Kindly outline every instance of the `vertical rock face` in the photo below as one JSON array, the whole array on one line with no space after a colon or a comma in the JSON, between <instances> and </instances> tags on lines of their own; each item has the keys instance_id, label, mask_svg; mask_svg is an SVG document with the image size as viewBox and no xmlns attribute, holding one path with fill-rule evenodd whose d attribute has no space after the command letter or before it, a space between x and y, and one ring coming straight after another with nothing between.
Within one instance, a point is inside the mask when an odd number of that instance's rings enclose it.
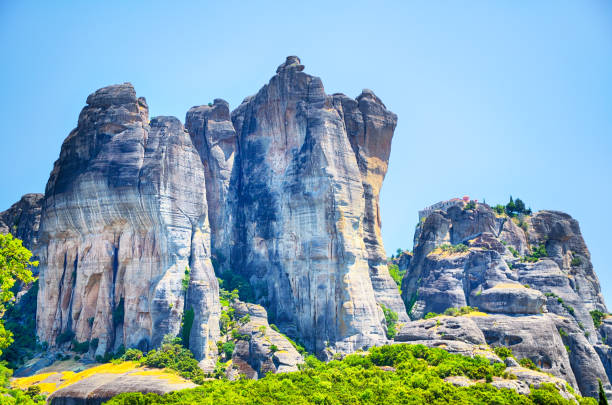
<instances>
[{"instance_id":1,"label":"vertical rock face","mask_svg":"<svg viewBox=\"0 0 612 405\"><path fill-rule=\"evenodd\" d=\"M589 312L595 310L606 312L598 281L577 222L568 215L553 211L543 211L518 219L495 213L487 204L477 204L472 210L459 200L453 204L445 204L443 210L435 210L423 218L416 231L414 254L403 282L404 298L408 304L411 317L420 318L429 312L441 312L450 307L475 306L482 311L496 315L475 318L489 345L507 345L522 357L528 357L545 370L566 379L577 386L584 395L596 395L598 378L602 379L607 389L611 388L606 370L610 351L601 342L606 325L596 328ZM546 249L544 254L526 261L525 256L537 249ZM533 339L540 333L542 339Z\"/></svg>"},{"instance_id":2,"label":"vertical rock face","mask_svg":"<svg viewBox=\"0 0 612 405\"><path fill-rule=\"evenodd\" d=\"M157 117L148 122L148 108L144 98L137 98L133 87L128 83L100 89L88 97L86 106L81 112L77 128L66 139L47 185L39 233L41 266L40 289L38 298L37 331L40 340L55 346L58 335L73 330L78 341L99 340L96 353L101 354L122 345L146 349L159 344L165 334L179 332L184 307L193 308L195 317L191 333L190 345L198 358L207 357L210 342L218 335L218 286L209 258L210 245L206 201L204 170L197 152L179 120L172 117ZM189 276L188 289L183 286Z\"/></svg>"},{"instance_id":3,"label":"vertical rock face","mask_svg":"<svg viewBox=\"0 0 612 405\"><path fill-rule=\"evenodd\" d=\"M233 221L233 213L231 209L235 198L236 177L233 170L237 149L237 137L230 118L229 104L223 100L215 99L213 105L195 107L191 108L186 114L186 128L189 132L194 145L199 152L204 168L206 180L206 190L208 201L208 215L211 226L211 239L213 255L220 268L228 268L232 242L231 225Z\"/></svg>"},{"instance_id":4,"label":"vertical rock face","mask_svg":"<svg viewBox=\"0 0 612 405\"><path fill-rule=\"evenodd\" d=\"M40 232L41 282L37 322L39 339L55 345L57 337L73 330L78 341L98 339L98 355L122 345L146 348L157 345L166 333L178 334L184 309L195 311L189 342L197 358L212 358L213 340L218 334L218 286L211 264L211 256L222 272L236 272L249 280L257 302L265 306L271 319L285 332L318 353L334 350L346 352L387 342L383 305L398 313L399 321L409 320L395 284L388 273L380 230L379 194L386 171L397 117L368 89L354 100L341 94L325 95L321 79L305 74L298 58L289 56L269 83L230 114L228 103L217 98L212 104L192 108L186 113L186 132L176 118L158 117L149 121L147 103L127 84L106 87L89 96L76 128L66 139L50 177L43 202ZM190 267L188 292L183 289L186 267Z\"/></svg>"},{"instance_id":5,"label":"vertical rock face","mask_svg":"<svg viewBox=\"0 0 612 405\"><path fill-rule=\"evenodd\" d=\"M298 57L290 57L277 70L277 74L254 96L247 98L232 114L232 121L238 137L238 156L236 160L236 198L231 202L233 217L231 267L246 276L254 287L258 300L265 305L272 320L290 335L297 337L311 350L321 352L329 345L342 352L385 342L385 322L379 303L392 307L403 320L406 316L397 289L387 271L380 237L378 207L378 193L386 170L390 144L396 118L370 91L365 91L356 101L341 95L329 96L325 94L321 79L305 74Z\"/></svg>"},{"instance_id":6,"label":"vertical rock face","mask_svg":"<svg viewBox=\"0 0 612 405\"><path fill-rule=\"evenodd\" d=\"M26 194L18 202L14 204L7 210L0 213L0 233L5 234L10 232L13 236L22 240L25 247L32 250L37 242L43 194Z\"/></svg>"}]
</instances>

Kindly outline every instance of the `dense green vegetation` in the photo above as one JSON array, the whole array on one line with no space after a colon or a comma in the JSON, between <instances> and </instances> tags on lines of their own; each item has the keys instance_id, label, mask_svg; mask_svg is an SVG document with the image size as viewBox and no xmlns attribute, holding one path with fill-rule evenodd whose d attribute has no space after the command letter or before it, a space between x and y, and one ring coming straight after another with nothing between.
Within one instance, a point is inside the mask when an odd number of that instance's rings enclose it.
<instances>
[{"instance_id":1,"label":"dense green vegetation","mask_svg":"<svg viewBox=\"0 0 612 405\"><path fill-rule=\"evenodd\" d=\"M28 284L35 280L30 269L38 265L37 261L31 261L32 253L22 245L22 241L13 237L11 234L0 234L0 317L4 316L6 309L6 305L14 300L15 295L13 290L14 284L18 281ZM13 342L13 335L10 331L5 329L4 321L0 319L0 356L3 350L10 346Z\"/></svg>"},{"instance_id":2,"label":"dense green vegetation","mask_svg":"<svg viewBox=\"0 0 612 405\"><path fill-rule=\"evenodd\" d=\"M406 273L406 270L400 270L397 264L390 264L389 263L388 268L390 275L397 285L400 293L401 295L401 286L403 278Z\"/></svg>"},{"instance_id":3,"label":"dense green vegetation","mask_svg":"<svg viewBox=\"0 0 612 405\"><path fill-rule=\"evenodd\" d=\"M18 389L10 389L10 382L9 380L12 375L12 370L6 367L4 363L0 363L0 404L5 405L42 405L46 403L46 397L40 394L40 387L36 386L29 387L28 390L23 391Z\"/></svg>"},{"instance_id":4,"label":"dense green vegetation","mask_svg":"<svg viewBox=\"0 0 612 405\"><path fill-rule=\"evenodd\" d=\"M509 202L505 205L497 205L492 208L499 214L505 214L511 217L514 217L518 215L532 215L532 210L526 207L523 201L519 197L515 200L510 196Z\"/></svg>"},{"instance_id":5,"label":"dense green vegetation","mask_svg":"<svg viewBox=\"0 0 612 405\"><path fill-rule=\"evenodd\" d=\"M386 334L388 339L392 339L396 336L397 332L396 326L398 318L398 314L383 304L380 304L383 311L387 327L387 331Z\"/></svg>"},{"instance_id":6,"label":"dense green vegetation","mask_svg":"<svg viewBox=\"0 0 612 405\"><path fill-rule=\"evenodd\" d=\"M595 328L599 328L601 325L603 317L604 318L608 315L598 310L592 310L594 311L590 311L590 314L593 320L593 321Z\"/></svg>"},{"instance_id":7,"label":"dense green vegetation","mask_svg":"<svg viewBox=\"0 0 612 405\"><path fill-rule=\"evenodd\" d=\"M508 376L503 363L491 365L484 357L473 358L450 354L442 349L430 348L420 345L391 345L372 349L367 353L348 355L344 359L324 363L309 355L300 372L281 374L269 374L261 380L206 381L201 387L162 395L137 393L121 394L106 403L114 405L184 404L188 403L209 404L401 404L509 404L568 405L573 403L562 398L554 386L545 384L540 389L533 389L528 397L507 389L498 389L483 382L501 376ZM442 380L449 376L465 376L480 382L469 387L456 387ZM593 398L580 398L580 404L598 404Z\"/></svg>"},{"instance_id":8,"label":"dense green vegetation","mask_svg":"<svg viewBox=\"0 0 612 405\"><path fill-rule=\"evenodd\" d=\"M30 288L21 298L18 306L13 303L9 304L3 318L5 326L13 335L13 342L5 349L0 357L0 360L6 361L11 369L15 369L21 366L24 362L33 357L36 352L44 349L42 345L37 345L36 333L36 310L38 287L38 280L36 280Z\"/></svg>"},{"instance_id":9,"label":"dense green vegetation","mask_svg":"<svg viewBox=\"0 0 612 405\"><path fill-rule=\"evenodd\" d=\"M161 348L149 351L145 356L140 350L134 349L129 349L118 359L111 360L112 362L131 361L138 361L141 365L156 368L167 368L177 371L179 375L198 384L203 383L205 376L204 372L198 367L198 362L193 356L192 352L183 346L180 338L174 338L169 335L164 338Z\"/></svg>"},{"instance_id":10,"label":"dense green vegetation","mask_svg":"<svg viewBox=\"0 0 612 405\"><path fill-rule=\"evenodd\" d=\"M240 300L245 302L249 302L251 303L255 302L255 293L249 281L239 274L231 271L225 271L218 277L220 288L231 292L236 291Z\"/></svg>"},{"instance_id":11,"label":"dense green vegetation","mask_svg":"<svg viewBox=\"0 0 612 405\"><path fill-rule=\"evenodd\" d=\"M548 256L547 250L546 249L545 244L540 244L540 245L536 247L532 247L531 252L523 257L522 261L527 262L536 262L542 258Z\"/></svg>"}]
</instances>

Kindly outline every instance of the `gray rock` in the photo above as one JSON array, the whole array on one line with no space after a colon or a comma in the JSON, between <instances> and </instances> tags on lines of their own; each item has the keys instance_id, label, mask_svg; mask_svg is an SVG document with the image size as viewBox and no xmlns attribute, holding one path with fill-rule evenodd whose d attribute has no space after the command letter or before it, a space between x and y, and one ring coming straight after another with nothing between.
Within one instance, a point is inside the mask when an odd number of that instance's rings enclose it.
<instances>
[{"instance_id":1,"label":"gray rock","mask_svg":"<svg viewBox=\"0 0 612 405\"><path fill-rule=\"evenodd\" d=\"M507 367L518 367L519 365L519 363L512 357L506 357L508 358L504 359L504 363L505 363Z\"/></svg>"},{"instance_id":2,"label":"gray rock","mask_svg":"<svg viewBox=\"0 0 612 405\"><path fill-rule=\"evenodd\" d=\"M606 322L596 331L589 312L596 309L606 312L601 291L577 222L567 214L551 211L543 211L521 218L525 231L504 215L497 215L487 204L477 204L475 209L464 209L465 205L460 199L438 204L421 212L422 221L416 229L414 254L403 282L404 299L408 303L411 317L417 319L429 312L443 312L447 307L476 306L482 311L501 315L473 318L490 345L508 345L519 357L528 357L545 370L565 379L585 395L595 395L597 377L602 380L606 389L610 389L609 370L604 366L607 350L602 346L594 348L608 328ZM521 261L520 257L541 244L545 245L548 256L533 263ZM468 246L463 252L440 248L445 244L457 246L460 242ZM563 322L567 336L561 336L559 322ZM560 316L536 315L542 312Z\"/></svg>"},{"instance_id":3,"label":"gray rock","mask_svg":"<svg viewBox=\"0 0 612 405\"><path fill-rule=\"evenodd\" d=\"M298 371L298 364L303 363L304 359L284 336L269 326L267 319L267 314L264 308L258 305L236 301L233 305L236 317L240 319L248 315L250 319L237 330L240 335L247 335L251 338L247 340L240 339L236 344L232 357L232 366L237 370L237 374L243 374L248 378L257 378L264 377L266 373L271 372L276 373ZM236 378L238 376L230 373L230 377Z\"/></svg>"},{"instance_id":4,"label":"gray rock","mask_svg":"<svg viewBox=\"0 0 612 405\"><path fill-rule=\"evenodd\" d=\"M138 97L130 83L100 89L88 97L88 104L81 112L78 125L65 141L46 188L39 233L40 277L37 318L37 333L40 340L54 348L58 335L72 331L79 342L99 339L96 354L112 351L121 345L148 349L158 345L166 333L178 334L184 307L193 309L195 318L191 332L190 347L198 359L216 355L208 349L217 338L219 313L218 286L210 261L210 241L204 183L204 172L198 153L178 119L171 117L157 117L149 122L146 101ZM182 284L187 266L190 270L189 291L184 291Z\"/></svg>"},{"instance_id":5,"label":"gray rock","mask_svg":"<svg viewBox=\"0 0 612 405\"><path fill-rule=\"evenodd\" d=\"M25 194L18 202L14 204L7 210L0 213L0 234L10 233L15 237L22 240L25 247L31 250L36 246L41 212L43 194Z\"/></svg>"},{"instance_id":6,"label":"gray rock","mask_svg":"<svg viewBox=\"0 0 612 405\"><path fill-rule=\"evenodd\" d=\"M310 350L321 354L328 346L340 353L386 343L384 316L380 304L396 311L401 320L408 319L397 288L388 272L380 234L380 218L378 214L378 194L386 171L390 145L396 118L371 91L365 91L354 101L343 95L326 96L321 80L305 73L298 57L289 57L278 69L276 75L255 95L246 99L231 115L238 146L230 178L227 215L233 223L222 230L232 242L230 257L223 270L238 272L249 280L255 291L256 301L266 307L272 321L290 336L298 338Z\"/></svg>"},{"instance_id":7,"label":"gray rock","mask_svg":"<svg viewBox=\"0 0 612 405\"><path fill-rule=\"evenodd\" d=\"M224 271L230 270L229 265L233 234L228 231L234 221L232 207L236 205L236 172L234 164L237 152L237 136L230 118L229 104L225 101L220 99L215 99L213 104L193 107L186 113L186 128L189 132L194 145L198 151L204 167L207 202L211 233L211 241L212 255L216 262L218 269Z\"/></svg>"},{"instance_id":8,"label":"gray rock","mask_svg":"<svg viewBox=\"0 0 612 405\"><path fill-rule=\"evenodd\" d=\"M542 312L546 299L544 295L539 291L530 288L526 288L520 284L507 283L500 286L485 290L479 295L473 296L473 301L476 306L485 312L513 314L538 314Z\"/></svg>"},{"instance_id":9,"label":"gray rock","mask_svg":"<svg viewBox=\"0 0 612 405\"><path fill-rule=\"evenodd\" d=\"M407 342L423 340L455 340L473 344L486 344L484 336L482 332L471 318L461 317L440 316L433 319L413 321L403 325L397 334L394 340L398 342Z\"/></svg>"},{"instance_id":10,"label":"gray rock","mask_svg":"<svg viewBox=\"0 0 612 405\"><path fill-rule=\"evenodd\" d=\"M181 379L175 382L163 377L148 375L139 375L132 373L114 374L102 373L98 373L83 379L66 387L60 389L51 394L48 399L48 403L54 405L99 405L120 394L132 392L153 393L161 395L174 391L198 387L194 383Z\"/></svg>"}]
</instances>

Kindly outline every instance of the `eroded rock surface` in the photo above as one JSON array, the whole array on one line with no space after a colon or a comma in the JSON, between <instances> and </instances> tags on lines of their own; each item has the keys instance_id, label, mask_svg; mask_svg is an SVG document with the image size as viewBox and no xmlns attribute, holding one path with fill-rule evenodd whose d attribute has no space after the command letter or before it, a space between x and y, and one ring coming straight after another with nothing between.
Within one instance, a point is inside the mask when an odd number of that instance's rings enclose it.
<instances>
[{"instance_id":1,"label":"eroded rock surface","mask_svg":"<svg viewBox=\"0 0 612 405\"><path fill-rule=\"evenodd\" d=\"M233 304L235 315L240 320L247 316L249 320L238 328L238 332L241 337L237 342L232 357L232 368L228 372L230 378L236 378L241 374L249 378L257 378L264 377L268 372L277 373L298 371L298 364L303 363L304 359L287 339L268 324L266 310L258 305L238 301Z\"/></svg>"},{"instance_id":2,"label":"eroded rock surface","mask_svg":"<svg viewBox=\"0 0 612 405\"><path fill-rule=\"evenodd\" d=\"M55 347L59 335L74 332L77 342L98 340L96 355L115 350L121 345L146 349L157 346L166 333L178 334L184 308L192 308L195 314L190 340L191 348L198 359L214 356L211 349L218 334L218 286L210 260L210 236L207 214L204 170L197 151L179 120L172 117L156 117L149 122L146 100L137 97L133 87L128 83L101 88L87 98L87 105L81 112L77 128L66 139L47 185L39 233L40 289L38 298L37 331L40 340ZM182 286L186 276L188 289Z\"/></svg>"},{"instance_id":3,"label":"eroded rock surface","mask_svg":"<svg viewBox=\"0 0 612 405\"><path fill-rule=\"evenodd\" d=\"M34 248L37 242L43 196L43 194L26 194L17 202L8 209L0 213L0 234L11 233L13 236L22 240L25 247L31 250Z\"/></svg>"},{"instance_id":4,"label":"eroded rock surface","mask_svg":"<svg viewBox=\"0 0 612 405\"><path fill-rule=\"evenodd\" d=\"M339 94L331 96L325 94L321 80L303 72L304 68L297 57L289 57L277 70L277 74L255 95L247 98L230 116L237 138L236 144L227 121L225 108L218 101L211 107L198 107L189 111L187 119L193 137L201 140L206 155L214 154L215 165L223 170L211 169L211 175L228 194L226 205L208 201L211 207L218 205L231 226L212 230L213 239L232 241L228 260L225 244L213 241L222 271L238 272L249 280L255 291L256 301L266 307L272 321L289 335L304 343L309 350L319 353L329 346L344 353L386 342L386 327L381 304L397 312L401 320L408 320L396 286L389 275L381 242L378 197L386 169L396 118L371 91L366 90L355 100ZM237 148L234 158L230 159L235 144ZM217 144L216 152L209 146Z\"/></svg>"},{"instance_id":5,"label":"eroded rock surface","mask_svg":"<svg viewBox=\"0 0 612 405\"><path fill-rule=\"evenodd\" d=\"M542 211L529 216L513 218L497 213L484 203L469 208L464 201L457 199L435 205L443 209L424 210L415 234L414 254L403 282L404 299L408 303L410 316L415 320L430 312L443 313L447 308L469 306L476 307L490 315L471 318L484 335L487 344L508 346L520 357L528 357L544 370L565 379L585 395L594 396L597 392L597 378L602 379L607 390L611 388L609 381L609 351L600 343L607 326L606 321L597 331L589 311L596 310L606 312L598 281L577 222L568 215L554 211ZM405 339L418 325L407 324L396 339ZM538 249L546 252L538 257L531 254Z\"/></svg>"}]
</instances>

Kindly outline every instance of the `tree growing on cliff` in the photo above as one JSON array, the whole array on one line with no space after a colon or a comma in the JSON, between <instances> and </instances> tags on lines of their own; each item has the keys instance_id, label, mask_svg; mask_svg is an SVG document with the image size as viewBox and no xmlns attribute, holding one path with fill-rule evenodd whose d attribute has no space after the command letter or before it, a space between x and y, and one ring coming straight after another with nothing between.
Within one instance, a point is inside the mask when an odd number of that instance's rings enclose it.
<instances>
[{"instance_id":1,"label":"tree growing on cliff","mask_svg":"<svg viewBox=\"0 0 612 405\"><path fill-rule=\"evenodd\" d=\"M38 265L38 261L31 261L32 253L22 245L22 241L13 237L11 234L0 235L0 317L4 315L6 308L6 304L14 299L14 295L13 288L17 280L27 284L31 283L35 280L30 269ZM5 329L3 321L0 321L0 352L11 344L13 340L11 332Z\"/></svg>"},{"instance_id":2,"label":"tree growing on cliff","mask_svg":"<svg viewBox=\"0 0 612 405\"><path fill-rule=\"evenodd\" d=\"M607 397L606 396L601 379L598 379L598 404L601 405L608 405Z\"/></svg>"}]
</instances>

